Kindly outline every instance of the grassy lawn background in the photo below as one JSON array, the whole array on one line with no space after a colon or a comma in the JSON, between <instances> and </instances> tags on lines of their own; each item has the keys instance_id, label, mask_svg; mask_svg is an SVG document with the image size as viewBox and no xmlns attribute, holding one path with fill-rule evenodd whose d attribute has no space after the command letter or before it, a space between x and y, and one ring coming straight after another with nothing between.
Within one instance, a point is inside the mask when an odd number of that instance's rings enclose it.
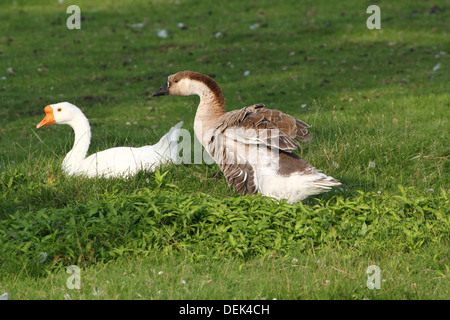
<instances>
[{"instance_id":1,"label":"grassy lawn background","mask_svg":"<svg viewBox=\"0 0 450 320\"><path fill-rule=\"evenodd\" d=\"M253 1L249 2L231 1L215 4L190 1L77 1L82 16L81 30L66 29L67 4L56 1L15 1L0 3L0 267L0 293L9 292L12 299L44 298L63 299L67 292L72 298L95 299L183 298L348 299L377 298L414 299L448 298L449 166L449 75L450 49L448 26L450 12L447 1L411 1L381 2L381 30L366 29L368 1L346 1L330 5L329 1ZM71 128L57 125L37 130L45 105L68 100L81 108L91 122L92 132L91 153L115 146L138 146L155 143L172 126L182 119L191 133L198 97L165 97L153 100L150 95L166 81L167 76L185 69L213 75L225 94L228 111L260 102L310 123L313 141L302 145L301 156L324 172L340 180L345 187L294 205L270 203L260 197L241 197L227 185L214 164L168 166L155 173L143 172L131 180L65 178L60 169L61 161L74 143ZM84 289L76 293L66 290L64 269L72 263L83 268ZM379 265L386 277L381 290L367 290L365 269L372 264ZM134 290L136 282L125 280L119 286L120 272L134 275L134 281L151 286ZM91 295L95 281L101 282L102 295ZM317 256L328 257L326 267L317 269ZM49 254L46 261L39 264L41 251ZM157 37L159 30L167 30L168 38ZM164 283L158 273L171 274ZM139 264L145 272L129 271ZM244 277L258 284L245 280L245 286L237 285Z\"/></svg>"}]
</instances>

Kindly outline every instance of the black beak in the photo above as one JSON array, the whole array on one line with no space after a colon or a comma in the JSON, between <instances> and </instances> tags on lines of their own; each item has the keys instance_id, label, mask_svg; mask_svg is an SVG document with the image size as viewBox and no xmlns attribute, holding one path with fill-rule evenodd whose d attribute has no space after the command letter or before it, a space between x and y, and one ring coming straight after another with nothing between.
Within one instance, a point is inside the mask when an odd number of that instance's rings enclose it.
<instances>
[{"instance_id":1,"label":"black beak","mask_svg":"<svg viewBox=\"0 0 450 320\"><path fill-rule=\"evenodd\" d=\"M156 91L151 95L154 97L156 96L169 95L169 91L168 82L167 82Z\"/></svg>"}]
</instances>

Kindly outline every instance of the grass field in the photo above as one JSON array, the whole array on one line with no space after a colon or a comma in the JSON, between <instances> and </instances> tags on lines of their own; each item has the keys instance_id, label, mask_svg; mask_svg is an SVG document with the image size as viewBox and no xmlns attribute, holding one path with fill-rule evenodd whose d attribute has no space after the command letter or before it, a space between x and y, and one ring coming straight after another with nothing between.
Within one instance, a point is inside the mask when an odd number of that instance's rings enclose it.
<instances>
[{"instance_id":1,"label":"grass field","mask_svg":"<svg viewBox=\"0 0 450 320\"><path fill-rule=\"evenodd\" d=\"M66 28L68 3L54 0L36 1L1 1L0 7L0 295L7 291L10 299L404 299L449 299L449 186L450 47L448 25L450 10L447 0L377 2L381 10L381 30L366 27L368 1L248 1L225 1L213 4L196 1L97 1L77 0L81 13L81 30ZM54 125L36 130L47 104L68 101L80 107L92 123L92 139L89 154L116 146L139 146L156 143L177 121L184 120L184 128L193 133L193 123L198 97L150 97L171 74L185 69L212 75L224 91L228 111L261 102L310 123L313 141L303 144L299 154L323 172L342 181L343 187L296 204L277 203L260 196L240 196L228 186L217 165L199 164L168 165L155 172L141 172L132 179L91 179L66 177L59 168L66 153L72 148L74 134L68 126ZM68 289L66 268L73 264L81 269L81 289ZM381 288L369 290L367 268L373 264L381 269Z\"/></svg>"}]
</instances>

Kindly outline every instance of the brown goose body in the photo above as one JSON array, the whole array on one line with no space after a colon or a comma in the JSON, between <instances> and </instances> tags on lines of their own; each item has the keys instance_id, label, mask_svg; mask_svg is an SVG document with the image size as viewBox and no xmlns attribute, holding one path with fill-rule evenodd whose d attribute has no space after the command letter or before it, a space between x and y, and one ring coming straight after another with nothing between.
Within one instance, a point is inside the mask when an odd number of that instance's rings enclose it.
<instances>
[{"instance_id":1,"label":"brown goose body","mask_svg":"<svg viewBox=\"0 0 450 320\"><path fill-rule=\"evenodd\" d=\"M237 110L225 112L225 99L217 83L211 78L203 74L189 71L185 71L169 76L166 83L152 95L198 95L200 99L194 122L194 132L199 140L221 169L229 185L233 186L240 194L253 194L258 193L278 199L286 199L291 203L305 199L309 196L328 191L334 186L340 186L339 182L333 178L321 173L310 164L292 152L301 147L295 139L303 142L311 140L308 124L278 110L265 108L264 104L257 104Z\"/></svg>"}]
</instances>

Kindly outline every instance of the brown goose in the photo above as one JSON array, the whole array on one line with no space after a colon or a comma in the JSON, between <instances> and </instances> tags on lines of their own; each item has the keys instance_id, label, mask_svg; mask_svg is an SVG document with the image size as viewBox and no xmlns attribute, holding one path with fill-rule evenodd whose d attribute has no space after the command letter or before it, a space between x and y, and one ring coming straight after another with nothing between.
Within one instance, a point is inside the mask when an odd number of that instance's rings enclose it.
<instances>
[{"instance_id":1,"label":"brown goose","mask_svg":"<svg viewBox=\"0 0 450 320\"><path fill-rule=\"evenodd\" d=\"M265 108L263 104L258 104L229 112L225 112L225 99L218 84L210 77L196 72L184 71L169 76L167 82L153 94L153 96L170 95L179 95L183 96L198 95L200 99L194 122L194 131L197 137L207 151L220 167L229 185L233 185L240 194L253 194L258 193L278 199L286 199L290 203L298 202L310 196L331 190L332 187L342 185L337 180L322 173L292 151L300 147L295 138L301 141L309 141L311 136L308 130L309 125L302 121L277 110Z\"/></svg>"}]
</instances>

